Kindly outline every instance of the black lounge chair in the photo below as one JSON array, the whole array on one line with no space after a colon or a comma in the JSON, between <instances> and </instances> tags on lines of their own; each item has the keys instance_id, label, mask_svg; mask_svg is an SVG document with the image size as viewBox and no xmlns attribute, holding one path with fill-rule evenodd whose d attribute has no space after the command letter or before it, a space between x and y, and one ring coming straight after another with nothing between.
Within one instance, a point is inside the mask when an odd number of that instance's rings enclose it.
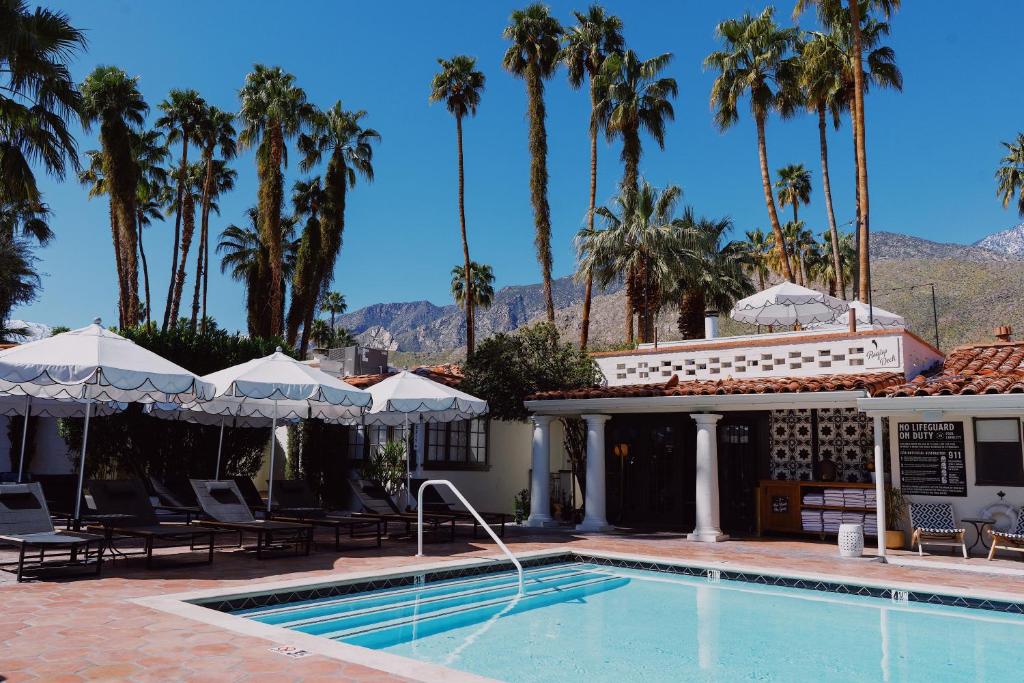
<instances>
[{"instance_id":1,"label":"black lounge chair","mask_svg":"<svg viewBox=\"0 0 1024 683\"><path fill-rule=\"evenodd\" d=\"M377 548L381 546L382 533L387 534L387 521L369 517L351 516L329 511L317 504L308 483L302 480L275 480L273 488L273 519L303 522L318 527L333 529L335 538L335 550L342 550L341 540L342 530L347 531L348 538L354 540L375 539Z\"/></svg>"},{"instance_id":2,"label":"black lounge chair","mask_svg":"<svg viewBox=\"0 0 1024 683\"><path fill-rule=\"evenodd\" d=\"M18 583L28 578L37 578L52 569L81 568L84 573L99 575L102 567L105 538L101 535L55 530L42 490L38 483L0 485L0 545L9 545L18 548L19 554L17 562L0 563L0 569L16 574Z\"/></svg>"},{"instance_id":3,"label":"black lounge chair","mask_svg":"<svg viewBox=\"0 0 1024 683\"><path fill-rule=\"evenodd\" d=\"M40 485L49 511L53 518L61 522L65 528L70 529L73 524L75 505L75 498L78 490L76 474L37 474L33 477ZM89 502L85 497L84 490L80 506L82 516L86 518L91 510Z\"/></svg>"},{"instance_id":4,"label":"black lounge chair","mask_svg":"<svg viewBox=\"0 0 1024 683\"><path fill-rule=\"evenodd\" d=\"M210 519L197 520L192 524L238 532L255 534L257 542L255 548L257 559L263 559L266 553L275 549L292 547L297 555L302 548L308 556L312 542L313 528L310 524L254 518L233 480L190 480L203 513Z\"/></svg>"},{"instance_id":5,"label":"black lounge chair","mask_svg":"<svg viewBox=\"0 0 1024 683\"><path fill-rule=\"evenodd\" d=\"M159 502L154 507L159 517L175 517L164 521L184 521L190 524L192 519L199 516L201 512L188 478L170 478L164 481L156 477L149 476L149 487Z\"/></svg>"},{"instance_id":6,"label":"black lounge chair","mask_svg":"<svg viewBox=\"0 0 1024 683\"><path fill-rule=\"evenodd\" d=\"M250 477L240 476L235 476L233 480L245 503L249 508L253 515L265 514L267 510L267 502L258 491L254 482Z\"/></svg>"},{"instance_id":7,"label":"black lounge chair","mask_svg":"<svg viewBox=\"0 0 1024 683\"><path fill-rule=\"evenodd\" d=\"M356 516L373 518L404 525L405 534L412 534L412 525L418 523L417 513L401 512L381 485L367 480L349 480L356 504L363 509L352 514ZM426 531L440 539L443 535L443 527L450 526L450 539L454 541L456 517L447 514L441 515L424 511L423 519Z\"/></svg>"},{"instance_id":8,"label":"black lounge chair","mask_svg":"<svg viewBox=\"0 0 1024 683\"><path fill-rule=\"evenodd\" d=\"M423 490L423 505L425 513L449 515L453 516L460 521L470 521L473 525L473 537L476 538L479 527L479 521L468 511L455 508L453 503L445 499L442 490L435 486L430 486ZM482 512L478 510L478 513L489 526L499 526L498 535L503 538L505 534L505 526L509 516L505 513L493 512ZM425 480L413 480L413 490L418 493L422 484Z\"/></svg>"},{"instance_id":9,"label":"black lounge chair","mask_svg":"<svg viewBox=\"0 0 1024 683\"><path fill-rule=\"evenodd\" d=\"M190 550L200 550L206 553L206 560L185 563L176 560L175 565L204 563L209 565L213 560L215 530L207 527L160 521L149 499L149 494L141 480L92 480L88 487L96 507L96 514L91 517L97 524L90 526L88 530L103 531L112 554L129 555L116 549L113 541L115 537L141 538L144 542L143 552L137 554L145 556L147 569L153 567L153 551L155 547L180 547L187 544Z\"/></svg>"}]
</instances>

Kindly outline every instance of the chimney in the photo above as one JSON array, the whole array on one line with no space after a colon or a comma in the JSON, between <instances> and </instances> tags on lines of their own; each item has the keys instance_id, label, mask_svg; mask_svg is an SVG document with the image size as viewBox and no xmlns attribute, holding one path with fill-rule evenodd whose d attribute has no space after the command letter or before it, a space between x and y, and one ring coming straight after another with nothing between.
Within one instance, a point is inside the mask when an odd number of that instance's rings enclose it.
<instances>
[{"instance_id":1,"label":"chimney","mask_svg":"<svg viewBox=\"0 0 1024 683\"><path fill-rule=\"evenodd\" d=\"M707 310L705 313L704 323L706 339L713 339L718 338L719 334L718 326L719 322L719 312L712 310Z\"/></svg>"},{"instance_id":2,"label":"chimney","mask_svg":"<svg viewBox=\"0 0 1024 683\"><path fill-rule=\"evenodd\" d=\"M848 325L850 333L855 333L857 330L857 312L854 306L852 304L848 310Z\"/></svg>"},{"instance_id":3,"label":"chimney","mask_svg":"<svg viewBox=\"0 0 1024 683\"><path fill-rule=\"evenodd\" d=\"M994 332L995 336L998 341L1007 342L1011 341L1012 327L1008 325L1004 325L996 328Z\"/></svg>"}]
</instances>

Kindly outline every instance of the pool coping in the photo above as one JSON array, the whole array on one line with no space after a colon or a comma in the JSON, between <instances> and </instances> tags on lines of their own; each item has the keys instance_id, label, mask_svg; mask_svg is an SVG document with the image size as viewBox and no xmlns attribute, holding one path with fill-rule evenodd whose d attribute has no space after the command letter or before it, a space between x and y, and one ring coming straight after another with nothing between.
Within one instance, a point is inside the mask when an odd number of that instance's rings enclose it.
<instances>
[{"instance_id":1,"label":"pool coping","mask_svg":"<svg viewBox=\"0 0 1024 683\"><path fill-rule=\"evenodd\" d=\"M419 681L447 680L457 683L477 683L496 680L475 674L262 623L208 606L211 602L237 600L291 591L314 591L339 586L364 586L407 585L423 574L462 576L506 569L511 565L504 555L495 555L455 560L435 561L401 567L391 571L375 570L333 573L312 580L308 577L251 584L234 590L223 587L131 599L133 603L280 645L292 646L311 653ZM715 580L724 579L763 585L782 585L808 590L897 599L894 591L905 591L909 601L962 607L1001 613L1024 614L1024 594L961 588L904 581L881 581L862 577L783 570L723 560L711 561L578 548L553 548L519 553L517 557L533 567L558 558L579 561L595 560L600 564L629 568L648 569Z\"/></svg>"}]
</instances>

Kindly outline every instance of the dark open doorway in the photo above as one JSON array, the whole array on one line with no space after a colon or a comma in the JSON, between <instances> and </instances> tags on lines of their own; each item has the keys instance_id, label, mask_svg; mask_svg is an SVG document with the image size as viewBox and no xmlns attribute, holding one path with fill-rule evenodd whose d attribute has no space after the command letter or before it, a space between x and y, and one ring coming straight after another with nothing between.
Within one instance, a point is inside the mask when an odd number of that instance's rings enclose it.
<instances>
[{"instance_id":1,"label":"dark open doorway","mask_svg":"<svg viewBox=\"0 0 1024 683\"><path fill-rule=\"evenodd\" d=\"M768 440L768 413L725 413L718 426L718 453L720 508L721 525L724 532L736 535L749 535L756 531L756 490L763 471L767 468Z\"/></svg>"}]
</instances>

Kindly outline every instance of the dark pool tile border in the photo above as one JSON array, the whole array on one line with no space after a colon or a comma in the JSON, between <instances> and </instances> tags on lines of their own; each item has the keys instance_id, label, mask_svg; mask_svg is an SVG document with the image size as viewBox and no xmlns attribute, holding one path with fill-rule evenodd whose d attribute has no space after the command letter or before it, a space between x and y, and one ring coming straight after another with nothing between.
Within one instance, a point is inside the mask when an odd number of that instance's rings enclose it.
<instances>
[{"instance_id":1,"label":"dark pool tile border","mask_svg":"<svg viewBox=\"0 0 1024 683\"><path fill-rule=\"evenodd\" d=\"M414 585L421 577L424 582L430 582L478 576L507 571L511 563L501 561L466 567L429 571L429 572L355 582L334 584L310 588L269 592L229 598L217 597L195 601L197 605L222 612L231 612L286 604L322 598L331 598L389 588L399 588ZM572 559L572 553L563 553L558 555L532 558L522 558L521 563L524 568L563 563Z\"/></svg>"},{"instance_id":2,"label":"dark pool tile border","mask_svg":"<svg viewBox=\"0 0 1024 683\"><path fill-rule=\"evenodd\" d=\"M568 551L560 554L521 559L522 567L537 567L573 561L623 568L644 570L716 580L725 580L772 586L781 586L822 592L863 596L891 600L904 591L837 582L785 577L723 569L712 569L669 563L608 557ZM511 564L503 561L464 567L436 570L423 573L285 591L270 592L233 598L209 598L194 603L217 611L230 612L299 602L321 598L330 598L389 588L398 588L413 585L419 580L430 582L478 576L507 571ZM1024 614L1024 603L976 598L927 592L909 591L906 595L907 601L1017 614Z\"/></svg>"},{"instance_id":3,"label":"dark pool tile border","mask_svg":"<svg viewBox=\"0 0 1024 683\"><path fill-rule=\"evenodd\" d=\"M710 569L665 563L632 560L572 553L571 558L575 561L622 568L638 569L703 578L713 578L764 585L782 586L824 592L872 597L880 599L894 600L896 595L905 592L900 590L824 581L767 575L739 571ZM923 603L1017 614L1024 614L1024 603L976 598L925 592L910 591L906 593L907 602Z\"/></svg>"}]
</instances>

